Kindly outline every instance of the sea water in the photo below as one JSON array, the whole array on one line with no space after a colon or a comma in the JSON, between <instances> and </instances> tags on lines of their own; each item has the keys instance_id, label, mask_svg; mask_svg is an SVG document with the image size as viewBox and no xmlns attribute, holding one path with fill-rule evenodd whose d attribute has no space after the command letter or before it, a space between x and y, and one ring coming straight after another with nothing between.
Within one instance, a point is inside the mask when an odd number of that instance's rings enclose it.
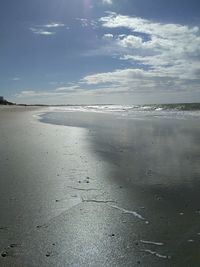
<instances>
[{"instance_id":1,"label":"sea water","mask_svg":"<svg viewBox=\"0 0 200 267\"><path fill-rule=\"evenodd\" d=\"M48 111L59 112L89 112L104 113L115 114L119 116L127 118L144 117L153 117L180 118L178 119L197 118L197 120L200 116L200 103L183 103L179 104L168 104L146 105L75 105L55 106L51 106Z\"/></svg>"}]
</instances>

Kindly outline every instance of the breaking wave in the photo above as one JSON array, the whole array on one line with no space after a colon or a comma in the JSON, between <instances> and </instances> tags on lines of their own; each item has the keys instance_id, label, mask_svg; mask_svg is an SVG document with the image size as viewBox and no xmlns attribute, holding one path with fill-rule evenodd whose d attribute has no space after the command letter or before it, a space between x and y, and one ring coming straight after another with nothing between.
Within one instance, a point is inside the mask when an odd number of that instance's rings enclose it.
<instances>
[{"instance_id":1,"label":"breaking wave","mask_svg":"<svg viewBox=\"0 0 200 267\"><path fill-rule=\"evenodd\" d=\"M172 117L170 116L177 117L194 117L199 118L200 116L200 103L183 103L181 104L169 104L147 105L76 105L56 106L52 106L50 107L50 111L66 112L92 112L116 114L129 117L133 117L139 115L159 117L159 116Z\"/></svg>"}]
</instances>

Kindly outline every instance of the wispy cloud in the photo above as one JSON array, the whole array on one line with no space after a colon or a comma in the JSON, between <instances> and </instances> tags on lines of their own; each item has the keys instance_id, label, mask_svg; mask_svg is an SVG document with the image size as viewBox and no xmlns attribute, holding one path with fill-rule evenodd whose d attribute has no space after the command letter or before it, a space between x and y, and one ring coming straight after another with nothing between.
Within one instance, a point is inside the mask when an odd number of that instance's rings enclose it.
<instances>
[{"instance_id":1,"label":"wispy cloud","mask_svg":"<svg viewBox=\"0 0 200 267\"><path fill-rule=\"evenodd\" d=\"M76 18L77 21L81 21L80 22L82 26L82 27L86 27L89 26L89 20L84 18Z\"/></svg>"},{"instance_id":2,"label":"wispy cloud","mask_svg":"<svg viewBox=\"0 0 200 267\"><path fill-rule=\"evenodd\" d=\"M34 91L36 90L23 90L15 96L18 98L25 98L40 97L44 97L65 96L70 95L77 94L84 91L83 90L80 86L81 85L75 84L77 85L69 85L58 87L50 91L40 90Z\"/></svg>"},{"instance_id":3,"label":"wispy cloud","mask_svg":"<svg viewBox=\"0 0 200 267\"><path fill-rule=\"evenodd\" d=\"M56 34L55 30L58 28L61 28L66 26L65 24L58 22L51 22L51 23L40 25L35 25L35 26L30 28L31 31L35 34L39 35L43 35L50 36ZM51 30L54 29L54 31Z\"/></svg>"},{"instance_id":4,"label":"wispy cloud","mask_svg":"<svg viewBox=\"0 0 200 267\"><path fill-rule=\"evenodd\" d=\"M18 77L15 77L11 80L15 81L19 81L22 80Z\"/></svg>"},{"instance_id":5,"label":"wispy cloud","mask_svg":"<svg viewBox=\"0 0 200 267\"><path fill-rule=\"evenodd\" d=\"M55 32L45 30L41 28L30 28L30 29L34 34L41 35L50 36L55 34Z\"/></svg>"},{"instance_id":6,"label":"wispy cloud","mask_svg":"<svg viewBox=\"0 0 200 267\"><path fill-rule=\"evenodd\" d=\"M80 90L80 86L78 85L74 85L72 86L65 86L59 87L55 89L55 92L74 92L78 90L79 88Z\"/></svg>"},{"instance_id":7,"label":"wispy cloud","mask_svg":"<svg viewBox=\"0 0 200 267\"><path fill-rule=\"evenodd\" d=\"M16 97L19 99L23 99L34 98L38 97L39 98L49 97L62 96L67 94L66 93L60 92L50 91L46 91L40 90L42 91L28 90L22 90L20 93L16 94Z\"/></svg>"},{"instance_id":8,"label":"wispy cloud","mask_svg":"<svg viewBox=\"0 0 200 267\"><path fill-rule=\"evenodd\" d=\"M97 21L96 21L92 19L80 18L76 18L76 20L80 22L80 23L83 28L88 27L92 27L90 28L94 29L98 28L98 24Z\"/></svg>"}]
</instances>

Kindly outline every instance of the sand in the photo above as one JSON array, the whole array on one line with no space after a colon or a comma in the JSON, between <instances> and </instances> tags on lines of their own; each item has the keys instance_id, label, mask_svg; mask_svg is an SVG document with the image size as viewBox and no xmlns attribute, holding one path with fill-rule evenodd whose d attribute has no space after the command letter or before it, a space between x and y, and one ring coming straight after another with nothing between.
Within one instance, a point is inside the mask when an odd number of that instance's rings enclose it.
<instances>
[{"instance_id":1,"label":"sand","mask_svg":"<svg viewBox=\"0 0 200 267\"><path fill-rule=\"evenodd\" d=\"M0 206L1 210L0 225L0 266L188 266L199 266L200 230L199 161L200 157L199 142L199 127L196 122L180 120L169 120L164 122L160 120L148 121L136 120L131 123L119 121L108 115L69 113L66 121L61 120L59 124L67 124L74 127L69 127L39 122L36 115L48 110L44 108L24 107L0 107ZM45 116L45 122L52 121L52 117Z\"/></svg>"}]
</instances>

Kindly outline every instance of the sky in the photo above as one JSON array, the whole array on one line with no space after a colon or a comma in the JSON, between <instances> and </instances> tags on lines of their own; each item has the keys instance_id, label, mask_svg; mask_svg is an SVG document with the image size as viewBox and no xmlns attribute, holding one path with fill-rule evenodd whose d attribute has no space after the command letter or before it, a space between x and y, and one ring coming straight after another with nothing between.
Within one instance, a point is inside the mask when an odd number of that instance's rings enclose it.
<instances>
[{"instance_id":1,"label":"sky","mask_svg":"<svg viewBox=\"0 0 200 267\"><path fill-rule=\"evenodd\" d=\"M0 0L0 94L9 100L17 103L38 104L132 104L191 102L200 102L200 0L68 0Z\"/></svg>"}]
</instances>

